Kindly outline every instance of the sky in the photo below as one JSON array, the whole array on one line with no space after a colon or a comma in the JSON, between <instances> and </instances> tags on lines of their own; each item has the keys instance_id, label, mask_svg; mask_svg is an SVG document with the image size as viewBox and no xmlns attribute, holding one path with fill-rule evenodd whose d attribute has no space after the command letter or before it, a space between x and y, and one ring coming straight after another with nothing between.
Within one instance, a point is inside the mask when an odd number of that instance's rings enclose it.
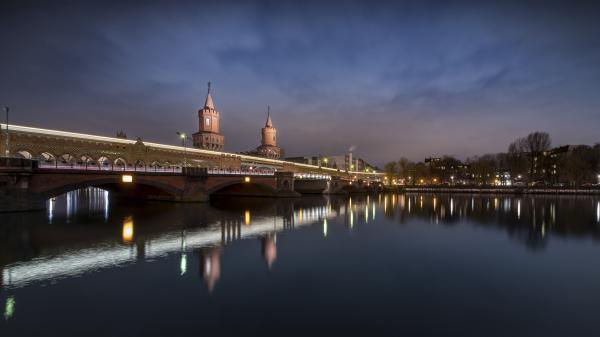
<instances>
[{"instance_id":1,"label":"sky","mask_svg":"<svg viewBox=\"0 0 600 337\"><path fill-rule=\"evenodd\" d=\"M417 161L430 156L452 155L462 159L475 155L505 151L512 140L537 130L549 132L555 145L600 143L600 7L592 2L424 1L211 1L3 1L0 5L0 105L11 107L11 123L112 136L122 129L131 138L178 144L177 131L192 133L198 130L197 110L203 106L207 82L211 80L214 103L221 114L221 131L225 136L225 150L233 152L251 150L260 144L260 129L265 124L267 105L271 106L274 126L278 129L278 142L288 156L343 154L354 146L355 154L377 165L404 157Z\"/></svg>"}]
</instances>

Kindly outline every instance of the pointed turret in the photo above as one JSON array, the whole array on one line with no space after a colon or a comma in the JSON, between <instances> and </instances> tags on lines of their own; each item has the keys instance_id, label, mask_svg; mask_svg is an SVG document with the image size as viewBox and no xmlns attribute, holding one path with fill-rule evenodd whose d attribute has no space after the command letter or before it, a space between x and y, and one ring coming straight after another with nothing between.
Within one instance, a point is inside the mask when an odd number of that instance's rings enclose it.
<instances>
[{"instance_id":1,"label":"pointed turret","mask_svg":"<svg viewBox=\"0 0 600 337\"><path fill-rule=\"evenodd\" d=\"M215 108L211 95L211 82L208 82L208 90L203 109L198 110L199 126L199 131L193 135L193 141L194 147L213 150L222 150L224 146L224 136L220 132L220 113Z\"/></svg>"},{"instance_id":2,"label":"pointed turret","mask_svg":"<svg viewBox=\"0 0 600 337\"><path fill-rule=\"evenodd\" d=\"M207 109L215 110L214 104L211 95L211 82L208 82L208 89L207 96L205 101L204 108L209 108Z\"/></svg>"},{"instance_id":3,"label":"pointed turret","mask_svg":"<svg viewBox=\"0 0 600 337\"><path fill-rule=\"evenodd\" d=\"M273 125L270 113L270 104L267 107L267 119L265 125L261 131L262 135L261 144L256 151L258 155L269 158L278 159L283 155L283 150L277 146L277 136L276 138L277 130Z\"/></svg>"},{"instance_id":4,"label":"pointed turret","mask_svg":"<svg viewBox=\"0 0 600 337\"><path fill-rule=\"evenodd\" d=\"M268 105L268 113L267 120L265 126L266 127L273 127L272 124L272 122L270 114L270 105Z\"/></svg>"}]
</instances>

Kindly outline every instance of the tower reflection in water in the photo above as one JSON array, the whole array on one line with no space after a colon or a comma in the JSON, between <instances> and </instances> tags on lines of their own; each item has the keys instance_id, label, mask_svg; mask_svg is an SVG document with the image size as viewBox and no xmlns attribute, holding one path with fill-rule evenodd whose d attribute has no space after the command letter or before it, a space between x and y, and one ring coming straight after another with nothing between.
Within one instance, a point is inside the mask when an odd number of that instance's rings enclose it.
<instances>
[{"instance_id":1,"label":"tower reflection in water","mask_svg":"<svg viewBox=\"0 0 600 337\"><path fill-rule=\"evenodd\" d=\"M259 238L259 248L268 270L273 270L278 263L278 233L300 227L316 225L323 238L335 235L334 229L338 224L352 230L363 224L397 223L404 224L416 220L447 226L468 225L499 228L507 232L509 237L532 249L543 249L552 235L600 238L600 202L596 196L529 196L422 194L382 194L375 196L354 196L347 198L322 198L291 201L264 202L258 207L229 208L206 205L179 205L165 204L142 206L109 208L108 192L97 189L86 189L48 201L48 212L44 221L39 221L34 214L28 216L32 225L22 226L23 218L6 216L8 232L0 238L0 247L3 251L1 282L3 288L8 289L25 286L34 282L52 281L81 275L101 269L178 254L179 275L188 275L190 256L198 256L200 274L209 291L214 291L222 274L221 258L228 245L238 240L249 238ZM5 317L13 315L15 303L13 299L5 304ZM382 215L387 221L383 222L378 218Z\"/></svg>"}]
</instances>

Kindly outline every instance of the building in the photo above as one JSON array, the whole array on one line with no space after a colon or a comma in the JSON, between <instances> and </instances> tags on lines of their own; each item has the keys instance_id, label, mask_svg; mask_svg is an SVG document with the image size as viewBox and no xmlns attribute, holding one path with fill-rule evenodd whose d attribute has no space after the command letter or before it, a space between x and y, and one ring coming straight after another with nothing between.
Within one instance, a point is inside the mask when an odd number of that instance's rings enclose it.
<instances>
[{"instance_id":1,"label":"building","mask_svg":"<svg viewBox=\"0 0 600 337\"><path fill-rule=\"evenodd\" d=\"M371 165L363 159L354 157L351 151L348 154L342 155L323 156L323 155L307 157L288 157L284 159L288 161L313 165L337 169L343 171L369 171L373 172L378 170L375 166Z\"/></svg>"},{"instance_id":2,"label":"building","mask_svg":"<svg viewBox=\"0 0 600 337\"><path fill-rule=\"evenodd\" d=\"M199 131L193 134L193 147L219 151L224 149L224 137L220 132L220 114L215 108L211 95L211 86L209 81L208 86L208 91L203 108L198 111L199 125Z\"/></svg>"}]
</instances>

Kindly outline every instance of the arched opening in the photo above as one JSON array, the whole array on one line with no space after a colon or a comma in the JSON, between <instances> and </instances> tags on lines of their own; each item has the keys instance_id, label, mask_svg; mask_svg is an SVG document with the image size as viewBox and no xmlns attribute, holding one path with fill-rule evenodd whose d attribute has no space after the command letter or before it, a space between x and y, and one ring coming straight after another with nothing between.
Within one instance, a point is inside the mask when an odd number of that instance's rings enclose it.
<instances>
[{"instance_id":1,"label":"arched opening","mask_svg":"<svg viewBox=\"0 0 600 337\"><path fill-rule=\"evenodd\" d=\"M97 164L100 170L109 170L111 165L111 163L109 159L107 157L103 156L97 160Z\"/></svg>"},{"instance_id":2,"label":"arched opening","mask_svg":"<svg viewBox=\"0 0 600 337\"><path fill-rule=\"evenodd\" d=\"M166 162L161 166L163 166L163 170L166 171L175 171L175 165L170 163L170 162L166 161L168 162Z\"/></svg>"},{"instance_id":3,"label":"arched opening","mask_svg":"<svg viewBox=\"0 0 600 337\"><path fill-rule=\"evenodd\" d=\"M69 154L64 154L59 157L59 165L67 166L72 167L76 164L76 159L73 155Z\"/></svg>"},{"instance_id":4,"label":"arched opening","mask_svg":"<svg viewBox=\"0 0 600 337\"><path fill-rule=\"evenodd\" d=\"M86 181L75 180L71 183L65 183L64 185L46 190L41 192L46 199L50 199L73 192L76 192L91 188L96 188L108 191L114 196L123 198L125 200L131 199L142 200L148 199L155 200L176 200L177 196L182 193L178 188L163 183L157 182L151 179L147 179L136 177L132 183L124 184L121 180L121 175L105 176L92 178Z\"/></svg>"},{"instance_id":5,"label":"arched opening","mask_svg":"<svg viewBox=\"0 0 600 337\"><path fill-rule=\"evenodd\" d=\"M134 170L137 171L145 171L146 166L144 161L142 160L136 160L134 164Z\"/></svg>"},{"instance_id":6,"label":"arched opening","mask_svg":"<svg viewBox=\"0 0 600 337\"><path fill-rule=\"evenodd\" d=\"M155 172L159 170L161 166L159 162L157 161L153 161L148 167L148 169Z\"/></svg>"},{"instance_id":7,"label":"arched opening","mask_svg":"<svg viewBox=\"0 0 600 337\"><path fill-rule=\"evenodd\" d=\"M78 163L78 164L83 166L87 169L88 166L92 166L94 165L94 161L93 158L88 155L82 155L79 160Z\"/></svg>"},{"instance_id":8,"label":"arched opening","mask_svg":"<svg viewBox=\"0 0 600 337\"><path fill-rule=\"evenodd\" d=\"M16 153L17 157L28 159L32 159L33 157L31 153L29 151L25 150L21 150Z\"/></svg>"},{"instance_id":9,"label":"arched opening","mask_svg":"<svg viewBox=\"0 0 600 337\"><path fill-rule=\"evenodd\" d=\"M117 158L114 162L114 167L115 169L124 170L127 168L127 164L125 160L122 158Z\"/></svg>"},{"instance_id":10,"label":"arched opening","mask_svg":"<svg viewBox=\"0 0 600 337\"><path fill-rule=\"evenodd\" d=\"M57 157L52 154L47 152L42 152L38 157L40 167L55 167L57 166L57 162L56 158Z\"/></svg>"}]
</instances>

